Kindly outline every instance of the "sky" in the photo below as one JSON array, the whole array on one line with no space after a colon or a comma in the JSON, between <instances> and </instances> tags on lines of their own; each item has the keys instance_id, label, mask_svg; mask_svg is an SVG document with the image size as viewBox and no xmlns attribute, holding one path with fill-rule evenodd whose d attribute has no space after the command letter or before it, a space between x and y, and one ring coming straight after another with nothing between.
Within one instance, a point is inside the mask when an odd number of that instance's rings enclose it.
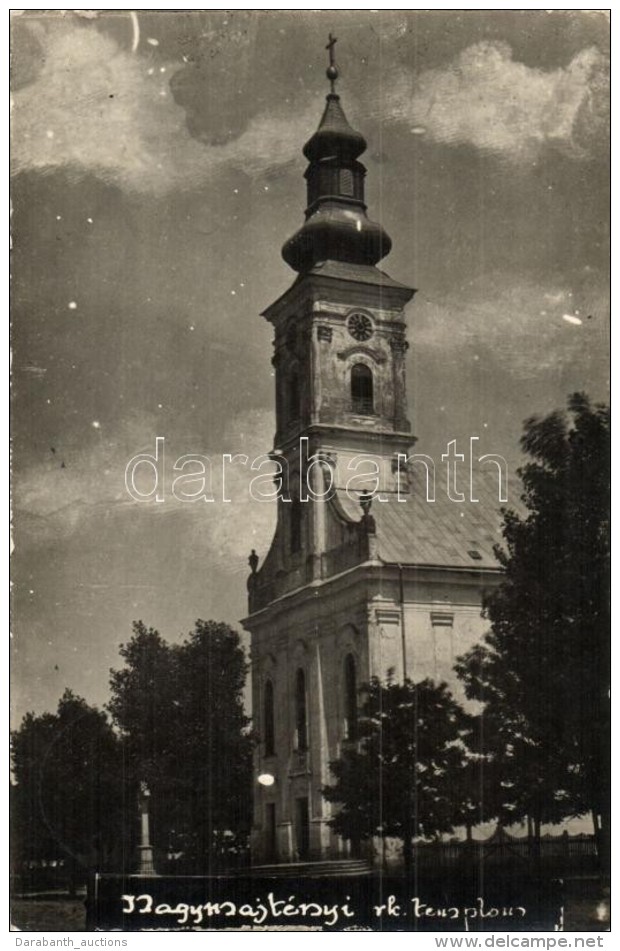
<instances>
[{"instance_id":1,"label":"sky","mask_svg":"<svg viewBox=\"0 0 620 951\"><path fill-rule=\"evenodd\" d=\"M365 135L369 215L391 235L394 249L380 267L418 291L408 310L408 394L417 450L438 458L449 440L480 436L480 451L502 453L515 471L524 419L565 406L568 394L583 389L596 401L608 399L609 270L608 113L609 28L606 13L561 11L63 12L26 12L12 17L13 299L13 716L53 709L66 686L98 706L108 699L109 669L121 666L118 648L131 637L132 621L141 619L173 643L184 639L197 618L223 620L237 627L245 612L249 549L265 556L276 519L272 505L250 502L243 472L229 476L229 502L195 503L177 502L172 495L173 462L185 453L204 453L219 467L224 452L256 456L271 449L275 425L271 329L260 314L296 277L280 258L280 247L302 222L305 196L303 145L318 125L327 91L325 46L330 29L338 38L339 92L350 123ZM166 439L162 503L133 501L125 488L125 467L136 453L154 452L156 436Z\"/></svg>"}]
</instances>

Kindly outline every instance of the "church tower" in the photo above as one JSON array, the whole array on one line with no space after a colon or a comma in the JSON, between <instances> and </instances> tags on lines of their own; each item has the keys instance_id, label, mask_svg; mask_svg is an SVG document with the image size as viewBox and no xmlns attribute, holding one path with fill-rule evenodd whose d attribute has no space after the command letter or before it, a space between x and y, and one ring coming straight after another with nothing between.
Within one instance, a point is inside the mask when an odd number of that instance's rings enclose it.
<instances>
[{"instance_id":1,"label":"church tower","mask_svg":"<svg viewBox=\"0 0 620 951\"><path fill-rule=\"evenodd\" d=\"M365 197L364 138L348 122L335 87L338 76L331 34L327 75L332 85L318 129L305 145L307 198L304 224L283 246L282 255L297 275L291 287L263 313L273 327L276 386L276 431L272 457L278 468L282 487L274 540L261 566L254 551L250 559L249 614L243 624L251 633L254 724L260 738L255 761L253 860L264 864L350 856L353 846L336 838L329 826L330 808L320 791L330 781L329 762L355 741L359 685L394 668L397 676L434 675L428 669L431 657L445 667L453 654L467 648L479 626L481 578L497 574L492 552L497 530L450 512L447 519L458 524L437 526L437 545L433 541L433 524L447 508L439 504L429 517L414 500L412 475L402 462L415 442L408 417L405 374L406 340L405 307L415 292L376 267L392 245L383 227L368 218ZM445 530L452 533L450 550L446 550Z\"/></svg>"},{"instance_id":2,"label":"church tower","mask_svg":"<svg viewBox=\"0 0 620 951\"><path fill-rule=\"evenodd\" d=\"M304 225L283 245L282 256L299 275L290 289L263 313L275 331L276 419L275 456L282 461L291 487L290 502L281 503L276 540L282 544L281 556L291 568L291 559L308 571L313 580L323 577L321 562L327 543L319 505L301 506L313 492L320 495L325 489L319 459L338 471L338 483L359 474L358 483L363 483L364 465L348 468L362 457L374 456L380 468L380 486L394 490L394 459L413 444L407 413L405 374L406 349L404 307L415 293L375 267L389 251L392 243L382 226L368 219L365 201L365 168L359 160L367 145L363 137L350 126L334 88L338 73L333 61L333 42L330 37L330 66L327 73L332 85L318 129L302 149L309 162L306 172L307 202ZM318 462L307 472L308 458Z\"/></svg>"}]
</instances>

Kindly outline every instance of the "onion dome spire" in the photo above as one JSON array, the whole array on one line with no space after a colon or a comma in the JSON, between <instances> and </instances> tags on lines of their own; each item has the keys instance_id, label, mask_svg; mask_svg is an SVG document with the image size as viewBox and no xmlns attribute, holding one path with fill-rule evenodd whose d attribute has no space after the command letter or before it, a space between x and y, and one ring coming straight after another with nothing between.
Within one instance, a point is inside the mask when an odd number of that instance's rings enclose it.
<instances>
[{"instance_id":1,"label":"onion dome spire","mask_svg":"<svg viewBox=\"0 0 620 951\"><path fill-rule=\"evenodd\" d=\"M367 147L364 137L350 126L334 87L340 73L335 63L334 46L337 40L330 32L327 47L330 60L326 73L331 85L331 91L326 98L326 106L318 128L303 148L303 153L310 163L306 171L307 195L306 221L300 230L286 242L282 250L283 259L295 270L303 273L324 260L337 260L355 264L374 265L388 253L391 247L391 240L382 227L367 219L364 198L364 180L367 169L357 160Z\"/></svg>"}]
</instances>

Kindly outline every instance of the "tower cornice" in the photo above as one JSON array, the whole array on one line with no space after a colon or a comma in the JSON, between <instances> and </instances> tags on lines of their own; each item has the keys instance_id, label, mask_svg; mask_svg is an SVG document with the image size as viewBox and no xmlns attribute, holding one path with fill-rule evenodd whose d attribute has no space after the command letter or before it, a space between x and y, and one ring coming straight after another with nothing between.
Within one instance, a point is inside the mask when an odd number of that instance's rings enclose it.
<instances>
[{"instance_id":1,"label":"tower cornice","mask_svg":"<svg viewBox=\"0 0 620 951\"><path fill-rule=\"evenodd\" d=\"M317 447L325 447L331 443L341 445L345 441L350 450L365 451L372 454L375 449L377 456L386 454L386 443L389 438L389 451L392 455L398 452L404 452L415 444L417 439L410 431L396 430L356 429L346 425L316 423L287 434L285 438L281 439L275 449L287 454L291 449L298 449L300 439L308 437L309 441L309 451L313 454Z\"/></svg>"},{"instance_id":2,"label":"tower cornice","mask_svg":"<svg viewBox=\"0 0 620 951\"><path fill-rule=\"evenodd\" d=\"M312 270L302 275L273 303L260 314L271 322L276 323L282 314L288 314L300 304L307 306L309 301L323 297L348 297L352 306L364 306L365 302L387 309L401 310L414 296L416 290L394 280L384 272L373 266L343 266L341 262L328 260L318 265Z\"/></svg>"}]
</instances>

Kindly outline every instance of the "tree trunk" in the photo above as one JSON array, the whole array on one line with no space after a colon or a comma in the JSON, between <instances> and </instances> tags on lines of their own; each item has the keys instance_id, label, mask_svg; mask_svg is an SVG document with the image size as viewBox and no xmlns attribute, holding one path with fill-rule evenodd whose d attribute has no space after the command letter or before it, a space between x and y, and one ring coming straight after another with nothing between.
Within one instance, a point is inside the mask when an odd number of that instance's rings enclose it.
<instances>
[{"instance_id":1,"label":"tree trunk","mask_svg":"<svg viewBox=\"0 0 620 951\"><path fill-rule=\"evenodd\" d=\"M541 873L541 821L539 816L534 816L533 821L534 836L533 845L533 863L535 875L539 877Z\"/></svg>"},{"instance_id":2,"label":"tree trunk","mask_svg":"<svg viewBox=\"0 0 620 951\"><path fill-rule=\"evenodd\" d=\"M406 880L410 881L413 867L413 851L411 837L410 833L406 833L403 841L403 845L402 849L405 875Z\"/></svg>"},{"instance_id":3,"label":"tree trunk","mask_svg":"<svg viewBox=\"0 0 620 951\"><path fill-rule=\"evenodd\" d=\"M77 892L77 864L74 858L70 857L68 864L68 897L72 899L76 898Z\"/></svg>"}]
</instances>

